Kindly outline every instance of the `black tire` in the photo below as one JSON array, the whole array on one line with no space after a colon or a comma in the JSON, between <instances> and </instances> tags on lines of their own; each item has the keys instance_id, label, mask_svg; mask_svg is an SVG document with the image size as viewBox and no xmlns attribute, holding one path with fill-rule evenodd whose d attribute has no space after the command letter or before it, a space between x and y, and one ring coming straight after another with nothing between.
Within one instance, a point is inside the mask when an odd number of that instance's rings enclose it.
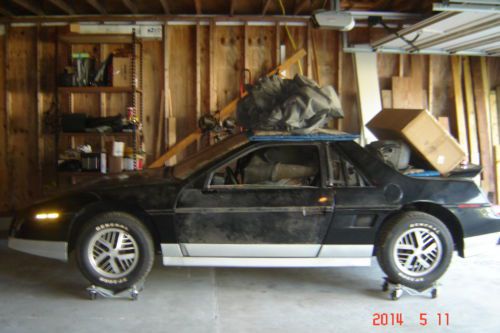
<instances>
[{"instance_id":1,"label":"black tire","mask_svg":"<svg viewBox=\"0 0 500 333\"><path fill-rule=\"evenodd\" d=\"M97 215L87 222L80 231L77 239L75 248L77 264L81 272L92 284L115 291L121 291L132 286L146 277L151 270L154 260L154 244L149 231L137 218L129 214L121 212L110 212ZM122 250L117 251L118 245L117 236L121 234L124 240L121 244L125 244ZM135 257L121 260L111 255L118 255L123 256L127 255ZM96 254L103 254L104 259L97 261ZM102 240L109 243L113 250L103 245ZM112 250L115 254L109 255ZM116 270L122 270L118 274ZM114 266L110 264L114 261Z\"/></svg>"},{"instance_id":2,"label":"black tire","mask_svg":"<svg viewBox=\"0 0 500 333\"><path fill-rule=\"evenodd\" d=\"M380 266L391 282L401 284L420 291L427 289L445 273L451 261L454 245L452 237L446 226L434 216L421 212L412 211L402 213L392 218L384 224L377 238L376 249L377 258ZM404 248L414 246L411 242L416 240L416 233L426 238L427 247L417 250L408 250ZM414 255L418 250L430 251L432 247L436 251L429 254L425 253ZM430 267L425 267L422 262ZM420 244L417 240L415 244Z\"/></svg>"}]
</instances>

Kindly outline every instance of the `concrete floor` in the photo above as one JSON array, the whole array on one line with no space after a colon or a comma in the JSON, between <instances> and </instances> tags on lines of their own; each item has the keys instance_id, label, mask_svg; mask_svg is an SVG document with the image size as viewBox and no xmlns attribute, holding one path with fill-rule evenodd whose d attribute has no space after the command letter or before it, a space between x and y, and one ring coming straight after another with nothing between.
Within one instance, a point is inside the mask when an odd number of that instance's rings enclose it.
<instances>
[{"instance_id":1,"label":"concrete floor","mask_svg":"<svg viewBox=\"0 0 500 333\"><path fill-rule=\"evenodd\" d=\"M66 264L60 262L18 253L7 248L3 238L0 242L0 332L157 332L401 332L500 332L500 246L491 254L466 260L456 257L442 281L439 297L435 299L419 296L413 297L405 296L395 303L379 290L383 273L376 264L369 268L303 269L247 269L163 268L157 262L138 301L101 299L90 301L84 291L88 284L80 275L74 263ZM372 321L375 313L402 313L404 322L403 326L374 327ZM449 313L450 322L448 327L438 325L438 313ZM422 311L428 314L428 326L419 326L419 315Z\"/></svg>"}]
</instances>

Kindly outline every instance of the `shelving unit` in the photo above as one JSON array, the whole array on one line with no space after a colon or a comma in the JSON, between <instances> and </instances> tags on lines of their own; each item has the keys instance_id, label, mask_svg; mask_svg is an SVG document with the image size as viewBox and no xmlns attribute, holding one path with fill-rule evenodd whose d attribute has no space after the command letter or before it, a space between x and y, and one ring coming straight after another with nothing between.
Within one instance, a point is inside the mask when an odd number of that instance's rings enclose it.
<instances>
[{"instance_id":1,"label":"shelving unit","mask_svg":"<svg viewBox=\"0 0 500 333\"><path fill-rule=\"evenodd\" d=\"M56 135L57 149L57 155L61 150L61 142L63 139L66 143L66 147L70 146L76 148L76 143L86 139L94 145L99 144L102 151L107 141L119 138L126 142L127 146L132 146L134 151L134 169L137 169L137 155L142 145L142 114L143 108L142 85L142 44L136 37L134 30L131 35L116 35L112 34L102 35L76 34L75 33L60 35L58 41L64 45L69 46L71 55L73 45L78 44L92 44L99 45L99 60L104 62L103 51L103 44L128 44L131 48L131 62L130 66L131 74L131 79L130 86L121 87L109 86L58 86L56 94L58 104L60 95L67 95L69 113L73 113L74 108L73 101L74 94L99 94L100 103L99 110L100 116L104 116L102 109L102 101L107 94L129 94L127 108L119 112L125 115L130 107L133 109L132 119L136 122L132 132L109 132L105 133L93 132L81 132L76 133L58 132ZM85 171L79 172L72 172L58 171L58 182L60 183L62 178L70 178L71 183L78 182L77 178L94 177L102 174L98 172ZM136 57L139 51L140 58Z\"/></svg>"}]
</instances>

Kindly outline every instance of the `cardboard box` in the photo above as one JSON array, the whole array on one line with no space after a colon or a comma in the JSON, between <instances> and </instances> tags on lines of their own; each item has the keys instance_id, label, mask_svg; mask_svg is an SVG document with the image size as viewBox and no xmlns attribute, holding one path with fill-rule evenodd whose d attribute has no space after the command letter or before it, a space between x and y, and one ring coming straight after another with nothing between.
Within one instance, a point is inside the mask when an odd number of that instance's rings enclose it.
<instances>
[{"instance_id":1,"label":"cardboard box","mask_svg":"<svg viewBox=\"0 0 500 333\"><path fill-rule=\"evenodd\" d=\"M109 169L109 173L117 173L122 172L124 168L123 157L119 157L108 155L108 161Z\"/></svg>"},{"instance_id":2,"label":"cardboard box","mask_svg":"<svg viewBox=\"0 0 500 333\"><path fill-rule=\"evenodd\" d=\"M404 109L384 109L373 118L366 126L379 140L390 140L399 139L406 142L438 171L443 175L448 173L466 159L466 154L458 143L439 123L427 110L421 109L416 110Z\"/></svg>"},{"instance_id":3,"label":"cardboard box","mask_svg":"<svg viewBox=\"0 0 500 333\"><path fill-rule=\"evenodd\" d=\"M132 87L131 59L128 57L113 57L112 66L112 85L115 87Z\"/></svg>"}]
</instances>

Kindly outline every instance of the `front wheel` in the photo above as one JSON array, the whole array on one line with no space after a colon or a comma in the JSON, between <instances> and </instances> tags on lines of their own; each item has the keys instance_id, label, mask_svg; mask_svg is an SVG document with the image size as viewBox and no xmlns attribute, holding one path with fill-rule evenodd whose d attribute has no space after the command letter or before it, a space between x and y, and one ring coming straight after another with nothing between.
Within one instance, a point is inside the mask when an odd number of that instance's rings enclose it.
<instances>
[{"instance_id":1,"label":"front wheel","mask_svg":"<svg viewBox=\"0 0 500 333\"><path fill-rule=\"evenodd\" d=\"M150 233L140 221L130 214L119 212L110 212L98 215L88 222L82 229L77 239L76 246L76 259L81 272L93 284L115 291L120 291L132 286L146 277L152 267L154 259L154 246Z\"/></svg>"},{"instance_id":2,"label":"front wheel","mask_svg":"<svg viewBox=\"0 0 500 333\"><path fill-rule=\"evenodd\" d=\"M377 258L380 266L392 282L399 283L417 290L424 290L428 288L445 273L451 261L453 246L452 236L446 226L439 220L433 216L422 212L404 212L390 220L382 229L377 240Z\"/></svg>"}]
</instances>

